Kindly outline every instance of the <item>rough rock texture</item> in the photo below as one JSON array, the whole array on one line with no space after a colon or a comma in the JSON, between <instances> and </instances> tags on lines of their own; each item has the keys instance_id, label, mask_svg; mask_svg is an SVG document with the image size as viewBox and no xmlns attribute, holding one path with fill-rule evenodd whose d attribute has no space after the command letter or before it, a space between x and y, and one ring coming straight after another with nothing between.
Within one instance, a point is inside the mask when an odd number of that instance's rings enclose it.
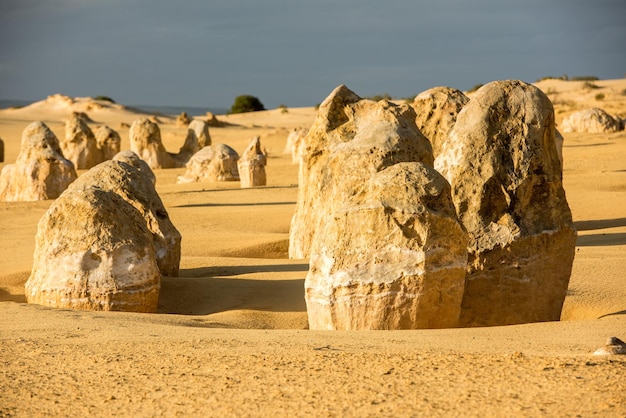
<instances>
[{"instance_id":1,"label":"rough rock texture","mask_svg":"<svg viewBox=\"0 0 626 418\"><path fill-rule=\"evenodd\" d=\"M557 128L556 130L555 128L555 136L554 140L559 160L561 164L561 167L563 167L563 153L562 151L564 142L564 138Z\"/></svg>"},{"instance_id":2,"label":"rough rock texture","mask_svg":"<svg viewBox=\"0 0 626 418\"><path fill-rule=\"evenodd\" d=\"M237 165L239 156L235 150L224 144L215 144L205 147L192 156L187 165L187 169L184 175L178 177L178 183L184 183L206 181L235 181L239 180L239 175Z\"/></svg>"},{"instance_id":3,"label":"rough rock texture","mask_svg":"<svg viewBox=\"0 0 626 418\"><path fill-rule=\"evenodd\" d=\"M162 143L160 130L157 123L145 118L134 121L131 126L129 131L130 143L130 149L146 162L151 169L160 169L181 167L185 165L175 159L173 155L167 152Z\"/></svg>"},{"instance_id":4,"label":"rough rock texture","mask_svg":"<svg viewBox=\"0 0 626 418\"><path fill-rule=\"evenodd\" d=\"M186 112L183 111L177 116L176 123L177 126L182 127L187 126L191 121L191 117L190 119Z\"/></svg>"},{"instance_id":5,"label":"rough rock texture","mask_svg":"<svg viewBox=\"0 0 626 418\"><path fill-rule=\"evenodd\" d=\"M96 144L101 153L102 161L110 160L121 151L121 139L119 133L106 125L102 125L93 130L96 140Z\"/></svg>"},{"instance_id":6,"label":"rough rock texture","mask_svg":"<svg viewBox=\"0 0 626 418\"><path fill-rule=\"evenodd\" d=\"M168 276L178 276L181 251L181 235L172 223L164 206L154 187L153 176L147 171L125 162L117 160L115 161L108 161L83 174L72 186L73 190L82 189L86 190L94 187L112 192L120 196L138 210L144 218L144 222L151 233L156 258L161 274Z\"/></svg>"},{"instance_id":7,"label":"rough rock texture","mask_svg":"<svg viewBox=\"0 0 626 418\"><path fill-rule=\"evenodd\" d=\"M120 152L113 157L112 160L124 162L136 168L143 174L149 178L153 185L156 183L156 177L146 162L139 158L139 156L133 152L129 150L125 150Z\"/></svg>"},{"instance_id":8,"label":"rough rock texture","mask_svg":"<svg viewBox=\"0 0 626 418\"><path fill-rule=\"evenodd\" d=\"M467 234L458 221L450 194L450 187L446 180L431 167L419 162L392 165L372 174L368 181L364 178L365 187L351 198L342 200L343 205L326 214L326 222L322 223L313 246L309 272L305 281L305 294L310 330L329 330L445 328L458 326L467 260Z\"/></svg>"},{"instance_id":9,"label":"rough rock texture","mask_svg":"<svg viewBox=\"0 0 626 418\"><path fill-rule=\"evenodd\" d=\"M0 201L31 201L51 199L57 198L77 177L73 164L68 160L64 158L57 138L51 130L42 122L33 122L25 128L23 132L20 151L14 164L6 164L0 175Z\"/></svg>"},{"instance_id":10,"label":"rough rock texture","mask_svg":"<svg viewBox=\"0 0 626 418\"><path fill-rule=\"evenodd\" d=\"M4 142L1 137L0 140L0 162L4 162Z\"/></svg>"},{"instance_id":11,"label":"rough rock texture","mask_svg":"<svg viewBox=\"0 0 626 418\"><path fill-rule=\"evenodd\" d=\"M265 167L267 163L267 153L261 148L260 137L256 136L251 141L246 149L241 156L237 163L239 176L240 176L240 188L246 188L258 186L263 186L267 184Z\"/></svg>"},{"instance_id":12,"label":"rough rock texture","mask_svg":"<svg viewBox=\"0 0 626 418\"><path fill-rule=\"evenodd\" d=\"M74 164L75 169L89 169L103 161L102 151L98 148L96 139L85 118L80 113L73 113L65 122L65 138L60 144L64 156Z\"/></svg>"},{"instance_id":13,"label":"rough rock texture","mask_svg":"<svg viewBox=\"0 0 626 418\"><path fill-rule=\"evenodd\" d=\"M592 108L573 113L568 117L563 119L561 126L561 131L564 133L574 132L593 133L609 133L619 131L624 129L624 126L620 118L611 116L601 108Z\"/></svg>"},{"instance_id":14,"label":"rough rock texture","mask_svg":"<svg viewBox=\"0 0 626 418\"><path fill-rule=\"evenodd\" d=\"M573 262L576 234L562 184L562 170L555 144L554 110L550 101L537 87L518 81L495 81L480 88L460 112L455 125L435 162L435 168L445 176L452 186L452 196L458 215L470 235L468 268L460 322L460 326L481 326L559 320Z\"/></svg>"},{"instance_id":15,"label":"rough rock texture","mask_svg":"<svg viewBox=\"0 0 626 418\"><path fill-rule=\"evenodd\" d=\"M294 128L289 134L287 138L285 149L283 150L283 154L292 154L292 162L295 164L299 163L302 155L304 144L304 139L308 132L308 130L303 128Z\"/></svg>"},{"instance_id":16,"label":"rough rock texture","mask_svg":"<svg viewBox=\"0 0 626 418\"><path fill-rule=\"evenodd\" d=\"M459 90L453 88L440 86L432 88L423 92L416 96L412 105L416 112L416 124L418 128L430 141L433 149L433 153L436 158L440 151L441 146L454 126L458 114L469 99L464 93Z\"/></svg>"},{"instance_id":17,"label":"rough rock texture","mask_svg":"<svg viewBox=\"0 0 626 418\"><path fill-rule=\"evenodd\" d=\"M150 178L129 164L119 161L107 161L91 169L70 186L52 205L39 222L36 240L33 269L25 287L28 302L55 307L94 310L116 310L154 313L157 309L161 275L177 276L180 258L180 235L171 222Z\"/></svg>"},{"instance_id":18,"label":"rough rock texture","mask_svg":"<svg viewBox=\"0 0 626 418\"><path fill-rule=\"evenodd\" d=\"M291 222L289 254L290 258L305 259L310 256L310 245L319 227L335 209L336 204L342 206L344 201L364 187L367 181L374 173L396 163L420 161L432 166L433 158L430 144L415 126L415 111L408 105L398 106L386 101L375 102L361 98L344 86L338 86L321 104L316 119L305 138L302 158L299 170L299 191L296 210Z\"/></svg>"},{"instance_id":19,"label":"rough rock texture","mask_svg":"<svg viewBox=\"0 0 626 418\"><path fill-rule=\"evenodd\" d=\"M202 148L211 144L211 138L209 132L209 127L207 122L199 119L194 119L189 124L185 141L178 154L175 158L176 158L180 161L188 162L191 157Z\"/></svg>"}]
</instances>

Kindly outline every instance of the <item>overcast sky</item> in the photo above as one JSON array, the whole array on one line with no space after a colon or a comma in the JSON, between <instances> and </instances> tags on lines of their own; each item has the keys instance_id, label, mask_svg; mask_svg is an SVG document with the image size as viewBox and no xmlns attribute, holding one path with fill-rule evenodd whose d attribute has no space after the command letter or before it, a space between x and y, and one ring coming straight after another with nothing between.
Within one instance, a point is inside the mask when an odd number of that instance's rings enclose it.
<instances>
[{"instance_id":1,"label":"overcast sky","mask_svg":"<svg viewBox=\"0 0 626 418\"><path fill-rule=\"evenodd\" d=\"M237 94L254 94L269 108L280 106L311 106L321 102L338 84L344 84L361 96L388 93L395 97L408 97L435 86L444 85L465 90L477 84L502 79L520 79L531 83L541 77L594 75L603 79L624 77L626 72L626 0L431 0L220 0L0 0L0 99L40 100L55 92L73 96L107 95L122 104L175 105L229 108Z\"/></svg>"}]
</instances>

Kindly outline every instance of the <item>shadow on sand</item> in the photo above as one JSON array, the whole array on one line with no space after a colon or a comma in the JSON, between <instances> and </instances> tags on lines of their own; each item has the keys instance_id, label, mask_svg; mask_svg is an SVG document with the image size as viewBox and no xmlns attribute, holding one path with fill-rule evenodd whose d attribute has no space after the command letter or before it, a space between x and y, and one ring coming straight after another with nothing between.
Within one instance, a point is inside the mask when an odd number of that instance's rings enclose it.
<instances>
[{"instance_id":1,"label":"shadow on sand","mask_svg":"<svg viewBox=\"0 0 626 418\"><path fill-rule=\"evenodd\" d=\"M304 277L308 268L308 264L287 264L280 265L230 266L197 268L181 270L180 277L164 277L161 284L158 313L167 314L205 315L232 310L255 310L277 312L306 312L306 307L304 297ZM302 278L295 279L277 280L268 279L260 280L228 277L257 273L274 273L301 272Z\"/></svg>"}]
</instances>

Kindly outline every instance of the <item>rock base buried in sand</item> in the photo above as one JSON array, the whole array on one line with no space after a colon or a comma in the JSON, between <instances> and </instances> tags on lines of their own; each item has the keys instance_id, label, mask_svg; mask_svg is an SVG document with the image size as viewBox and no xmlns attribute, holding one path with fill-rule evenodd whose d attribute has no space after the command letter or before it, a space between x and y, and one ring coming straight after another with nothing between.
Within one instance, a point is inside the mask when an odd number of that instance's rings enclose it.
<instances>
[{"instance_id":1,"label":"rock base buried in sand","mask_svg":"<svg viewBox=\"0 0 626 418\"><path fill-rule=\"evenodd\" d=\"M150 179L130 165L119 161L108 161L97 166L86 173L55 201L39 222L36 238L33 268L25 287L27 302L51 307L90 310L108 310L142 312L155 312L157 308L161 274L177 275L180 256L180 235L171 224Z\"/></svg>"},{"instance_id":2,"label":"rock base buried in sand","mask_svg":"<svg viewBox=\"0 0 626 418\"><path fill-rule=\"evenodd\" d=\"M597 356L608 355L613 355L626 354L626 343L618 338L614 336L607 338L605 346L598 349L593 354Z\"/></svg>"},{"instance_id":3,"label":"rock base buried in sand","mask_svg":"<svg viewBox=\"0 0 626 418\"><path fill-rule=\"evenodd\" d=\"M397 163L374 174L363 192L326 216L328 221L323 224L313 245L309 271L305 280L305 295L310 330L328 330L448 328L458 326L463 293L467 255L466 249L467 235L457 219L451 199L449 185L439 173L422 163Z\"/></svg>"},{"instance_id":4,"label":"rock base buried in sand","mask_svg":"<svg viewBox=\"0 0 626 418\"><path fill-rule=\"evenodd\" d=\"M559 320L571 272L575 249L576 235L562 183L562 169L555 141L554 110L550 101L537 87L518 81L494 81L480 88L460 112L455 125L444 143L435 161L435 168L445 176L452 186L452 196L458 215L469 234L468 267L460 326L488 326Z\"/></svg>"},{"instance_id":5,"label":"rock base buried in sand","mask_svg":"<svg viewBox=\"0 0 626 418\"><path fill-rule=\"evenodd\" d=\"M261 148L260 137L256 136L251 141L237 163L238 171L240 179L240 188L246 188L258 186L265 186L267 182L265 168L267 161L267 153Z\"/></svg>"},{"instance_id":6,"label":"rock base buried in sand","mask_svg":"<svg viewBox=\"0 0 626 418\"><path fill-rule=\"evenodd\" d=\"M77 177L73 164L63 156L57 137L43 122L33 122L23 131L20 151L14 164L6 164L0 175L0 201L32 201L54 199L58 197Z\"/></svg>"}]
</instances>

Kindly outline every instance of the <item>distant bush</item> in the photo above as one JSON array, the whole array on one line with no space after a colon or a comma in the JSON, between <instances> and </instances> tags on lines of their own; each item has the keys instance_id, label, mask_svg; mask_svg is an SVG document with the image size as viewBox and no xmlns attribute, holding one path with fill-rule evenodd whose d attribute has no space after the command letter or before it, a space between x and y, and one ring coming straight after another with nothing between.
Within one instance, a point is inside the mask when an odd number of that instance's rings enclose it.
<instances>
[{"instance_id":1,"label":"distant bush","mask_svg":"<svg viewBox=\"0 0 626 418\"><path fill-rule=\"evenodd\" d=\"M589 90L601 88L599 86L589 81L585 81L582 86L583 89Z\"/></svg>"},{"instance_id":2,"label":"distant bush","mask_svg":"<svg viewBox=\"0 0 626 418\"><path fill-rule=\"evenodd\" d=\"M280 109L282 114L288 113L288 109L286 105L282 104L277 107Z\"/></svg>"},{"instance_id":3,"label":"distant bush","mask_svg":"<svg viewBox=\"0 0 626 418\"><path fill-rule=\"evenodd\" d=\"M116 103L113 99L107 96L97 96L93 99L103 101L107 101L111 103Z\"/></svg>"},{"instance_id":4,"label":"distant bush","mask_svg":"<svg viewBox=\"0 0 626 418\"><path fill-rule=\"evenodd\" d=\"M626 89L623 89L621 92L622 95L626 96Z\"/></svg>"},{"instance_id":5,"label":"distant bush","mask_svg":"<svg viewBox=\"0 0 626 418\"><path fill-rule=\"evenodd\" d=\"M546 76L536 80L536 82L540 82L540 81L553 79L558 80L568 81L569 80L569 76L566 74L561 75L563 76L558 77L550 76Z\"/></svg>"},{"instance_id":6,"label":"distant bush","mask_svg":"<svg viewBox=\"0 0 626 418\"><path fill-rule=\"evenodd\" d=\"M261 101L256 97L249 95L241 95L236 97L234 102L231 108L229 113L233 114L250 112L266 110Z\"/></svg>"},{"instance_id":7,"label":"distant bush","mask_svg":"<svg viewBox=\"0 0 626 418\"><path fill-rule=\"evenodd\" d=\"M571 78L572 81L598 81L599 79L598 77L594 76L576 76Z\"/></svg>"},{"instance_id":8,"label":"distant bush","mask_svg":"<svg viewBox=\"0 0 626 418\"><path fill-rule=\"evenodd\" d=\"M600 101L604 99L605 97L606 96L602 93L599 93L595 95L595 100Z\"/></svg>"}]
</instances>

